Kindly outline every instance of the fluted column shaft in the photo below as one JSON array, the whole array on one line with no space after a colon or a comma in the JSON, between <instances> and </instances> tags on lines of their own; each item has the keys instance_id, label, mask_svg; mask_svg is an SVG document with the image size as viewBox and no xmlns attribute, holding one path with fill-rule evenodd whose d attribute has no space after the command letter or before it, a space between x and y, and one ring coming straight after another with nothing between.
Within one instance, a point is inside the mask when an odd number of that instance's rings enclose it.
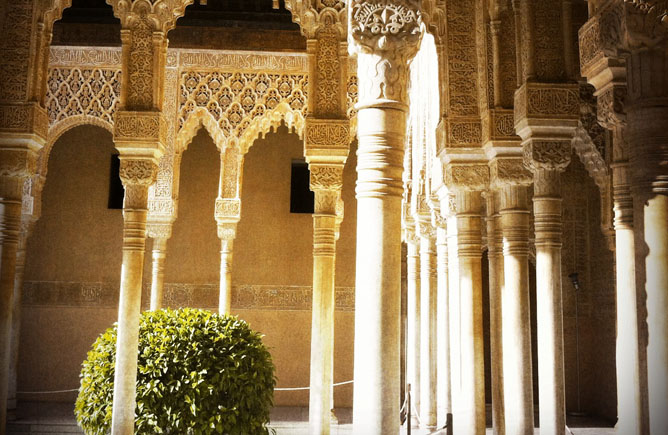
<instances>
[{"instance_id":1,"label":"fluted column shaft","mask_svg":"<svg viewBox=\"0 0 668 435\"><path fill-rule=\"evenodd\" d=\"M150 308L151 311L159 310L163 308L164 290L164 267L167 251L167 238L153 238L152 261L152 278L151 285Z\"/></svg>"},{"instance_id":2,"label":"fluted column shaft","mask_svg":"<svg viewBox=\"0 0 668 435\"><path fill-rule=\"evenodd\" d=\"M461 365L461 396L454 403L454 431L458 434L480 435L485 433L484 365L483 333L482 322L482 272L481 268L482 248L481 228L482 224L481 209L481 193L477 191L458 191L457 196L457 223L459 266L460 318L461 349L460 353Z\"/></svg>"},{"instance_id":3,"label":"fluted column shaft","mask_svg":"<svg viewBox=\"0 0 668 435\"><path fill-rule=\"evenodd\" d=\"M565 427L565 400L564 381L563 334L561 266L562 201L561 196L560 170L537 168L534 173L535 181L534 204L536 251L537 312L539 401L540 405L540 423L541 433L554 434L562 434Z\"/></svg>"},{"instance_id":4,"label":"fluted column shaft","mask_svg":"<svg viewBox=\"0 0 668 435\"><path fill-rule=\"evenodd\" d=\"M488 251L489 283L490 327L491 377L492 403L492 426L495 435L503 435L505 431L504 385L503 368L502 323L502 299L504 276L503 269L502 232L496 197L499 195L495 192L490 192L487 201L487 229Z\"/></svg>"},{"instance_id":5,"label":"fluted column shaft","mask_svg":"<svg viewBox=\"0 0 668 435\"><path fill-rule=\"evenodd\" d=\"M437 294L436 251L434 232L429 224L421 223L420 238L420 306L421 310L420 327L420 352L421 356L420 367L420 416L423 428L432 429L436 428L437 406L436 398L437 380L437 343L436 339L437 317L437 308L436 304Z\"/></svg>"},{"instance_id":6,"label":"fluted column shaft","mask_svg":"<svg viewBox=\"0 0 668 435\"><path fill-rule=\"evenodd\" d=\"M533 398L529 288L528 258L529 250L528 242L530 217L529 210L528 188L524 186L509 185L502 188L500 194L500 213L503 237L504 282L502 300L503 373L504 383L505 422L505 433L511 435L526 435L533 434Z\"/></svg>"},{"instance_id":7,"label":"fluted column shaft","mask_svg":"<svg viewBox=\"0 0 668 435\"><path fill-rule=\"evenodd\" d=\"M451 387L449 322L450 324L449 305L449 276L447 228L444 218L441 224L436 229L437 273L437 346L437 423L440 428L448 421L448 415L452 413L452 394Z\"/></svg>"},{"instance_id":8,"label":"fluted column shaft","mask_svg":"<svg viewBox=\"0 0 668 435\"><path fill-rule=\"evenodd\" d=\"M111 433L129 435L134 433L134 428L136 383L139 334L139 322L141 303L142 281L146 233L148 187L155 177L155 170L150 163L142 161L136 165L130 162L128 166L135 166L146 173L145 184L134 183L129 178L131 169L123 168L129 163L121 159L121 178L124 183L126 193L123 212L124 219L122 264L118 316L118 324ZM126 176L123 171L129 171Z\"/></svg>"},{"instance_id":9,"label":"fluted column shaft","mask_svg":"<svg viewBox=\"0 0 668 435\"><path fill-rule=\"evenodd\" d=\"M420 361L421 355L420 324L420 312L421 304L420 291L421 287L420 276L419 240L413 237L407 244L407 311L407 346L408 362L407 366L408 376L408 381L411 385L411 394L413 403L416 405L416 409L419 409L421 379L420 377L421 365ZM413 414L413 422L411 422L415 427L418 423L417 416Z\"/></svg>"}]
</instances>

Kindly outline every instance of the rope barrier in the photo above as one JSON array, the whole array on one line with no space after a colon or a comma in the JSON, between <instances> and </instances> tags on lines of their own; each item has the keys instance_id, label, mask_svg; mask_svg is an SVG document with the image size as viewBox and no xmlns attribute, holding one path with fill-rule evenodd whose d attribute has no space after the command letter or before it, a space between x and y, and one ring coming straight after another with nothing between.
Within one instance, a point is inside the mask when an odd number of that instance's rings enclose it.
<instances>
[{"instance_id":1,"label":"rope barrier","mask_svg":"<svg viewBox=\"0 0 668 435\"><path fill-rule=\"evenodd\" d=\"M287 387L283 388L274 388L274 391L295 391L310 390L310 387ZM335 387L348 384L351 384L355 381L351 380L337 383L335 383L331 386Z\"/></svg>"},{"instance_id":2,"label":"rope barrier","mask_svg":"<svg viewBox=\"0 0 668 435\"><path fill-rule=\"evenodd\" d=\"M77 388L75 389L62 390L44 391L17 391L17 394L52 394L73 392L77 392L80 390ZM293 391L310 390L310 387L296 387L292 388L275 388L274 391ZM335 387L348 384L351 384L355 381L351 380L350 381L346 381L333 384L332 386Z\"/></svg>"},{"instance_id":3,"label":"rope barrier","mask_svg":"<svg viewBox=\"0 0 668 435\"><path fill-rule=\"evenodd\" d=\"M46 391L17 391L17 394L51 394L62 393L73 392L77 392L80 390L77 388L75 389L62 390Z\"/></svg>"}]
</instances>

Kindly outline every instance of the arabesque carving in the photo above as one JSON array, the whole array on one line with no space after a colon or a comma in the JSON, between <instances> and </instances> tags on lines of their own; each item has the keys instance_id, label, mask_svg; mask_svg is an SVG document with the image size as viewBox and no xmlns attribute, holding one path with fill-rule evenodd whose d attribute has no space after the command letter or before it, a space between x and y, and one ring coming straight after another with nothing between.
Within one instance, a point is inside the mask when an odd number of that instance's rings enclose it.
<instances>
[{"instance_id":1,"label":"arabesque carving","mask_svg":"<svg viewBox=\"0 0 668 435\"><path fill-rule=\"evenodd\" d=\"M343 166L339 165L335 166L331 165L309 164L310 174L310 187L312 191L323 190L331 190L340 191L343 184Z\"/></svg>"},{"instance_id":2,"label":"arabesque carving","mask_svg":"<svg viewBox=\"0 0 668 435\"><path fill-rule=\"evenodd\" d=\"M525 164L534 171L537 169L553 170L555 171L564 170L570 162L571 152L571 142L567 140L532 140L525 144L523 148Z\"/></svg>"},{"instance_id":3,"label":"arabesque carving","mask_svg":"<svg viewBox=\"0 0 668 435\"><path fill-rule=\"evenodd\" d=\"M119 175L122 181L125 186L133 185L148 186L155 182L157 171L157 166L153 161L146 159L130 159L121 157Z\"/></svg>"}]
</instances>

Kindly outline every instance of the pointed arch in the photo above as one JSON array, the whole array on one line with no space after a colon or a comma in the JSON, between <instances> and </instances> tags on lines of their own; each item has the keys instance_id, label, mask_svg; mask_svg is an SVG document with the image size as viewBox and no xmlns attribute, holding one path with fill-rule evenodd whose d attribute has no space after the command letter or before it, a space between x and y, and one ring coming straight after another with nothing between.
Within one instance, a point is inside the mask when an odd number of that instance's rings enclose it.
<instances>
[{"instance_id":1,"label":"pointed arch","mask_svg":"<svg viewBox=\"0 0 668 435\"><path fill-rule=\"evenodd\" d=\"M227 145L227 139L224 133L211 113L205 107L198 107L190 114L177 134L175 142L175 153L183 153L187 148L200 129L204 127L212 138L217 148L222 152Z\"/></svg>"},{"instance_id":2,"label":"pointed arch","mask_svg":"<svg viewBox=\"0 0 668 435\"><path fill-rule=\"evenodd\" d=\"M256 139L264 137L269 131L275 131L284 122L290 130L294 130L301 139L303 138L305 119L300 109L294 109L286 102L281 102L273 109L267 111L261 116L254 117L243 131L238 141L238 144L242 154L246 154Z\"/></svg>"}]
</instances>

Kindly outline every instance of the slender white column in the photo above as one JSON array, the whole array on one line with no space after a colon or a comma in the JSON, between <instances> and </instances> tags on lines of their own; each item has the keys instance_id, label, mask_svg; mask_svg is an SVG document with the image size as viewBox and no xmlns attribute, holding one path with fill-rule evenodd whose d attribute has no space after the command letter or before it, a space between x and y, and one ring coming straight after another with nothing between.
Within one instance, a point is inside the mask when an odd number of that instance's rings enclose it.
<instances>
[{"instance_id":1,"label":"slender white column","mask_svg":"<svg viewBox=\"0 0 668 435\"><path fill-rule=\"evenodd\" d=\"M528 256L529 252L528 240L529 232L529 205L528 190L526 186L509 185L502 188L500 194L500 210L503 238L504 283L502 301L503 368L505 416L505 433L509 435L530 435L534 434L533 407L533 390L532 375Z\"/></svg>"},{"instance_id":2,"label":"slender white column","mask_svg":"<svg viewBox=\"0 0 668 435\"><path fill-rule=\"evenodd\" d=\"M408 381L411 385L411 397L416 409L419 409L421 379L420 376L421 359L420 342L421 344L420 335L421 331L420 324L420 291L421 287L420 278L420 272L419 241L413 233L409 233L410 237L407 243L407 333L407 360ZM418 427L417 415L412 411L412 425Z\"/></svg>"},{"instance_id":3,"label":"slender white column","mask_svg":"<svg viewBox=\"0 0 668 435\"><path fill-rule=\"evenodd\" d=\"M450 321L449 308L449 289L447 225L445 219L438 217L436 231L437 271L437 346L437 426L442 427L450 420L452 412L452 399L450 365L450 350L449 325Z\"/></svg>"},{"instance_id":4,"label":"slender white column","mask_svg":"<svg viewBox=\"0 0 668 435\"><path fill-rule=\"evenodd\" d=\"M348 4L349 50L357 53L359 86L358 121L357 240L355 334L354 365L353 432L358 435L395 434L399 432L400 326L401 209L402 205L404 145L406 132L408 64L417 51L421 37L421 12L417 3L351 0ZM376 21L370 26L369 11L375 16L397 16L394 20ZM396 26L396 19L401 20L401 27Z\"/></svg>"},{"instance_id":5,"label":"slender white column","mask_svg":"<svg viewBox=\"0 0 668 435\"><path fill-rule=\"evenodd\" d=\"M505 430L504 384L503 369L502 324L502 299L504 276L503 272L502 235L497 203L498 192L490 191L487 198L487 229L488 251L489 283L490 329L491 374L492 404L492 427L495 435L503 435Z\"/></svg>"},{"instance_id":6,"label":"slender white column","mask_svg":"<svg viewBox=\"0 0 668 435\"><path fill-rule=\"evenodd\" d=\"M460 291L459 266L457 220L453 200L453 207L450 209L447 221L448 245L448 286L449 316L450 360L451 388L452 401L451 404L453 418L459 407L458 400L462 394L461 369L461 348L460 321L461 317L460 304Z\"/></svg>"},{"instance_id":7,"label":"slender white column","mask_svg":"<svg viewBox=\"0 0 668 435\"><path fill-rule=\"evenodd\" d=\"M560 174L558 170L536 169L535 174L534 205L536 248L537 316L538 347L540 422L541 432L561 435L565 429L565 404L563 342L563 321L561 271L561 214L562 216Z\"/></svg>"},{"instance_id":8,"label":"slender white column","mask_svg":"<svg viewBox=\"0 0 668 435\"><path fill-rule=\"evenodd\" d=\"M482 244L481 227L482 223L481 210L481 193L477 191L463 191L457 191L457 218L459 269L461 344L461 394L455 402L454 431L458 434L481 435L485 433L484 365L483 333L482 322L482 272L481 268Z\"/></svg>"},{"instance_id":9,"label":"slender white column","mask_svg":"<svg viewBox=\"0 0 668 435\"><path fill-rule=\"evenodd\" d=\"M120 176L125 188L125 196L123 214L124 219L122 264L119 303L115 374L111 433L116 434L129 435L134 433L134 425L139 325L146 230L148 187L154 182L158 166L151 160L128 160L121 155Z\"/></svg>"},{"instance_id":10,"label":"slender white column","mask_svg":"<svg viewBox=\"0 0 668 435\"><path fill-rule=\"evenodd\" d=\"M435 238L434 230L430 223L420 222L420 280L421 284L420 291L420 306L421 310L420 325L420 352L421 356L420 367L420 415L422 427L431 430L435 429L436 425L437 409L436 394L437 384L436 345L437 309L436 304L437 286Z\"/></svg>"},{"instance_id":11,"label":"slender white column","mask_svg":"<svg viewBox=\"0 0 668 435\"><path fill-rule=\"evenodd\" d=\"M230 314L231 310L232 288L232 275L233 253L233 239L227 239L223 238L221 241L221 246L220 275L219 298L219 314Z\"/></svg>"},{"instance_id":12,"label":"slender white column","mask_svg":"<svg viewBox=\"0 0 668 435\"><path fill-rule=\"evenodd\" d=\"M618 421L616 426L619 433L638 435L642 433L642 413L640 383L640 368L637 291L636 282L636 266L633 200L631 193L631 176L627 162L617 162L613 167L613 182L615 242L617 315L617 324L625 327L617 328L616 351ZM618 132L615 135L615 142L624 140Z\"/></svg>"},{"instance_id":13,"label":"slender white column","mask_svg":"<svg viewBox=\"0 0 668 435\"><path fill-rule=\"evenodd\" d=\"M167 238L160 237L156 238L153 238L152 261L152 278L151 285L150 308L151 311L159 310L163 308L164 288L164 266L166 257L167 243Z\"/></svg>"}]
</instances>

